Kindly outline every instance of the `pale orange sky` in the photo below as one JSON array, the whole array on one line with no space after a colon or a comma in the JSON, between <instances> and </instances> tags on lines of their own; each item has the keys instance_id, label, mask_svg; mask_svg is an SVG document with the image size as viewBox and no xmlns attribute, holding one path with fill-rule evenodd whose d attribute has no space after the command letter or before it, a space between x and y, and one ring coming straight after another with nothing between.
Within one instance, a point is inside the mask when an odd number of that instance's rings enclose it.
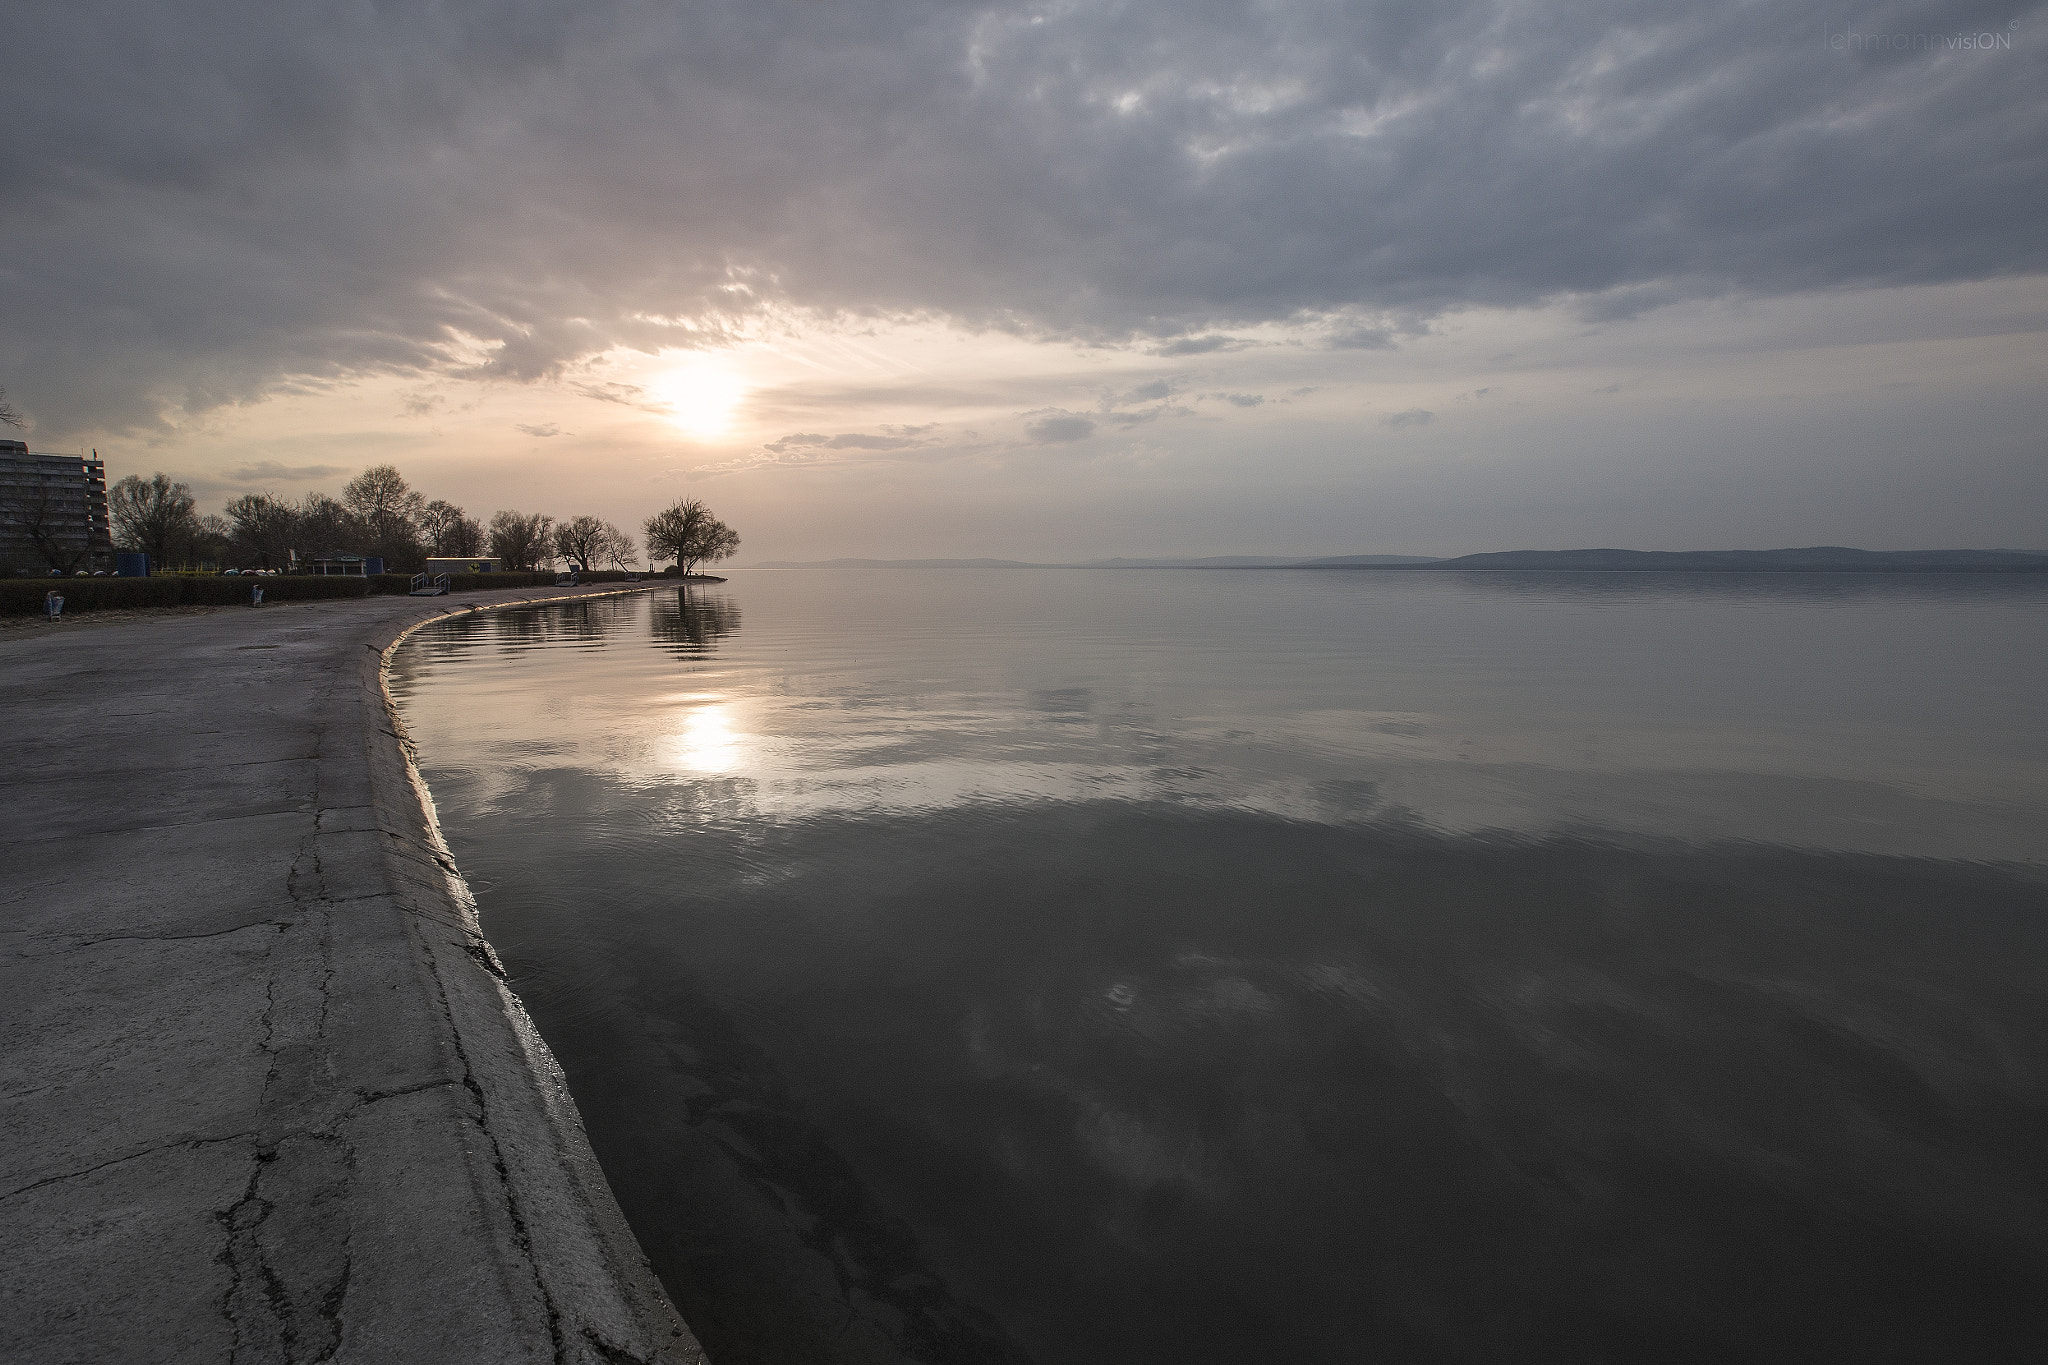
<instances>
[{"instance_id":1,"label":"pale orange sky","mask_svg":"<svg viewBox=\"0 0 2048 1365\"><path fill-rule=\"evenodd\" d=\"M1806 296L1744 305L1682 303L1627 321L1588 324L1567 308L1464 311L1388 349L1332 350L1287 327L1238 328L1229 347L1182 357L918 325L783 324L712 350L613 351L550 381L381 376L312 386L210 411L147 440L87 431L115 474L163 469L193 483L210 507L241 491L334 491L364 464L394 462L421 489L486 517L499 506L636 523L677 494L705 497L747 537L740 559L966 556L1060 559L1135 554L1441 553L1619 543L1654 549L1846 542L1869 546L2033 544L2041 479L2036 433L2048 425L2034 380L2048 354L2048 280L2026 281ZM1898 515L1898 505L1963 442L1985 466L1978 484Z\"/></svg>"}]
</instances>

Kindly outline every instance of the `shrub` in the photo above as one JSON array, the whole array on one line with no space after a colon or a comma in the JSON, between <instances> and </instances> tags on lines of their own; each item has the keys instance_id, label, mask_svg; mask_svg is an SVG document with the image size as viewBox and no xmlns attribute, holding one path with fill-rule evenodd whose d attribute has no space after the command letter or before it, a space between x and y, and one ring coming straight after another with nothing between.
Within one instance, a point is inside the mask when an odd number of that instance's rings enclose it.
<instances>
[{"instance_id":1,"label":"shrub","mask_svg":"<svg viewBox=\"0 0 2048 1365\"><path fill-rule=\"evenodd\" d=\"M185 580L173 577L125 579L111 578L77 579L20 579L0 581L0 614L14 616L43 614L46 593L54 589L65 599L65 613L128 607L177 605L182 602Z\"/></svg>"},{"instance_id":2,"label":"shrub","mask_svg":"<svg viewBox=\"0 0 2048 1365\"><path fill-rule=\"evenodd\" d=\"M393 574L370 576L338 575L223 576L166 574L143 578L0 579L0 616L41 615L46 592L54 588L65 598L65 614L113 609L183 605L232 605L249 603L253 587L262 586L265 603L364 597L370 595L402 595L410 590L411 575ZM452 591L554 587L555 573L496 572L450 576ZM613 570L582 574L583 584L624 582L633 575Z\"/></svg>"},{"instance_id":3,"label":"shrub","mask_svg":"<svg viewBox=\"0 0 2048 1365\"><path fill-rule=\"evenodd\" d=\"M280 575L273 577L223 577L207 580L209 596L187 600L224 603L245 603L250 601L251 587L261 585L265 602L353 598L372 595L374 579L368 580L360 576L326 575Z\"/></svg>"}]
</instances>

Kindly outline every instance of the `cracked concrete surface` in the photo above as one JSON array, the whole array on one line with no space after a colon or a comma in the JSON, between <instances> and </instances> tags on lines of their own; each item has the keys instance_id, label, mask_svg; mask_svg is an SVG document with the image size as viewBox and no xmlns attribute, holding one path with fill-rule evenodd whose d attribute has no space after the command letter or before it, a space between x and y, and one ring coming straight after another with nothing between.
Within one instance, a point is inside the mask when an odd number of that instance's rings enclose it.
<instances>
[{"instance_id":1,"label":"cracked concrete surface","mask_svg":"<svg viewBox=\"0 0 2048 1365\"><path fill-rule=\"evenodd\" d=\"M0 914L0 1360L46 1362L701 1362L701 1351L654 1281L593 1159L558 1068L507 987L432 817L382 686L383 654L410 627L453 611L517 604L542 595L531 591L301 604L119 624L65 623L0 639L9 829Z\"/></svg>"}]
</instances>

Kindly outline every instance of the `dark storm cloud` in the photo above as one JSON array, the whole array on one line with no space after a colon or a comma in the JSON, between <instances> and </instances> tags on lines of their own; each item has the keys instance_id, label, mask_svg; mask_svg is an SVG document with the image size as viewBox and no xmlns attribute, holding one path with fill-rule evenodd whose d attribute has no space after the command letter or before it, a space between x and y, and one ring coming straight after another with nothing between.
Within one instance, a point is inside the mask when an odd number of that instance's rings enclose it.
<instances>
[{"instance_id":1,"label":"dark storm cloud","mask_svg":"<svg viewBox=\"0 0 2048 1365\"><path fill-rule=\"evenodd\" d=\"M1228 347L1230 327L1320 319L1334 346L1388 345L1384 319L1579 295L1589 317L1624 318L1678 297L1968 279L2048 267L2041 6L1982 3L1811 8L1705 0L1543 6L1460 0L1426 6L1326 0L1044 6L874 0L839 3L470 0L423 7L198 0L175 5L86 3L22 5L10 14L8 115L0 132L0 378L45 426L134 422L253 397L289 375L302 384L384 370L531 380L610 347L717 346L760 309L919 316L1189 354ZM1886 50L1829 45L1843 27L1871 32L2009 31L2010 51Z\"/></svg>"}]
</instances>

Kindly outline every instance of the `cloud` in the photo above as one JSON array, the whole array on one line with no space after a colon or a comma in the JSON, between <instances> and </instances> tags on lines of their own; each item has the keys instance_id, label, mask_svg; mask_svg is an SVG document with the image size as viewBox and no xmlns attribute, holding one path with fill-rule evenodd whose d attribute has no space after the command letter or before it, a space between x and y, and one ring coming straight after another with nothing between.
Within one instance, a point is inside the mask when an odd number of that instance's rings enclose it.
<instances>
[{"instance_id":1,"label":"cloud","mask_svg":"<svg viewBox=\"0 0 2048 1365\"><path fill-rule=\"evenodd\" d=\"M1155 402L1169 398L1175 391L1175 386L1170 380L1158 379L1133 387L1112 400L1112 406L1117 406L1134 403Z\"/></svg>"},{"instance_id":2,"label":"cloud","mask_svg":"<svg viewBox=\"0 0 2048 1365\"><path fill-rule=\"evenodd\" d=\"M773 452L765 448L760 451L695 466L686 471L690 476L713 477L762 469L799 469L832 463L831 458L821 450Z\"/></svg>"},{"instance_id":3,"label":"cloud","mask_svg":"<svg viewBox=\"0 0 2048 1365\"><path fill-rule=\"evenodd\" d=\"M915 438L885 434L845 433L834 437L823 444L826 449L839 450L849 449L883 451L898 450L913 447L923 443Z\"/></svg>"},{"instance_id":4,"label":"cloud","mask_svg":"<svg viewBox=\"0 0 2048 1365\"><path fill-rule=\"evenodd\" d=\"M797 433L766 444L763 449L779 455L805 450L821 450L898 451L931 444L925 435L935 429L937 424L925 424L916 426L885 425L880 434L864 433L845 433L834 435L819 433Z\"/></svg>"},{"instance_id":5,"label":"cloud","mask_svg":"<svg viewBox=\"0 0 2048 1365\"><path fill-rule=\"evenodd\" d=\"M921 0L763 10L759 0L599 1L554 8L513 0L265 11L242 0L80 0L11 17L9 134L0 155L0 375L53 436L91 424L148 428L305 382L391 374L541 381L609 348L713 347L766 319L922 317L1189 356L1238 348L1250 326L1294 326L1337 347L1385 348L1401 333L1354 320L1574 300L1591 320L1624 319L1681 299L1947 282L2048 270L2038 23L2022 24L2012 52L1847 53L1828 49L1811 20L1742 0L1623 7L1285 0L1263 5L933 5ZM584 386L586 397L638 404L625 386Z\"/></svg>"},{"instance_id":6,"label":"cloud","mask_svg":"<svg viewBox=\"0 0 2048 1365\"><path fill-rule=\"evenodd\" d=\"M398 395L401 406L401 415L411 417L425 417L434 415L437 411L446 405L446 398L440 394L424 392L406 392Z\"/></svg>"},{"instance_id":7,"label":"cloud","mask_svg":"<svg viewBox=\"0 0 2048 1365\"><path fill-rule=\"evenodd\" d=\"M1178 380L1163 378L1142 383L1119 393L1104 393L1093 418L1096 423L1125 428L1155 421L1169 415L1189 415L1193 410L1170 401L1181 385ZM1064 409L1042 409L1043 412L1062 413Z\"/></svg>"},{"instance_id":8,"label":"cloud","mask_svg":"<svg viewBox=\"0 0 2048 1365\"><path fill-rule=\"evenodd\" d=\"M1328 345L1336 349L1389 349L1395 346L1393 329L1385 326L1354 326L1329 335Z\"/></svg>"},{"instance_id":9,"label":"cloud","mask_svg":"<svg viewBox=\"0 0 2048 1365\"><path fill-rule=\"evenodd\" d=\"M1415 408L1388 415L1382 419L1382 425L1396 430L1427 425L1436 420L1436 415L1433 411Z\"/></svg>"},{"instance_id":10,"label":"cloud","mask_svg":"<svg viewBox=\"0 0 2048 1365\"><path fill-rule=\"evenodd\" d=\"M306 481L333 477L348 472L347 467L328 465L289 466L275 461L259 461L224 472L224 477L236 483L287 482Z\"/></svg>"},{"instance_id":11,"label":"cloud","mask_svg":"<svg viewBox=\"0 0 2048 1365\"><path fill-rule=\"evenodd\" d=\"M756 452L693 467L691 474L712 476L771 468L792 469L846 463L862 454L895 454L940 445L932 434L939 429L939 423L911 424L883 424L878 433L796 433L765 444ZM940 448L933 453L940 459L953 452L951 448Z\"/></svg>"},{"instance_id":12,"label":"cloud","mask_svg":"<svg viewBox=\"0 0 2048 1365\"><path fill-rule=\"evenodd\" d=\"M1242 349L1254 343L1219 334L1180 338L1152 348L1150 354L1163 357L1179 357Z\"/></svg>"},{"instance_id":13,"label":"cloud","mask_svg":"<svg viewBox=\"0 0 2048 1365\"><path fill-rule=\"evenodd\" d=\"M1206 395L1241 408L1251 408L1259 406L1267 401L1263 395L1253 394L1238 394L1220 392Z\"/></svg>"},{"instance_id":14,"label":"cloud","mask_svg":"<svg viewBox=\"0 0 2048 1365\"><path fill-rule=\"evenodd\" d=\"M520 423L515 425L515 429L529 436L542 438L555 436L562 433L558 425L553 423L541 424L530 424Z\"/></svg>"},{"instance_id":15,"label":"cloud","mask_svg":"<svg viewBox=\"0 0 2048 1365\"><path fill-rule=\"evenodd\" d=\"M641 387L617 381L608 381L600 383L588 383L571 385L571 392L599 401L644 408L657 406L645 402L645 391Z\"/></svg>"},{"instance_id":16,"label":"cloud","mask_svg":"<svg viewBox=\"0 0 2048 1365\"><path fill-rule=\"evenodd\" d=\"M1063 444L1075 442L1088 437L1096 428L1096 421L1088 417L1064 411L1055 411L1026 426L1025 435L1033 442L1039 444Z\"/></svg>"}]
</instances>

